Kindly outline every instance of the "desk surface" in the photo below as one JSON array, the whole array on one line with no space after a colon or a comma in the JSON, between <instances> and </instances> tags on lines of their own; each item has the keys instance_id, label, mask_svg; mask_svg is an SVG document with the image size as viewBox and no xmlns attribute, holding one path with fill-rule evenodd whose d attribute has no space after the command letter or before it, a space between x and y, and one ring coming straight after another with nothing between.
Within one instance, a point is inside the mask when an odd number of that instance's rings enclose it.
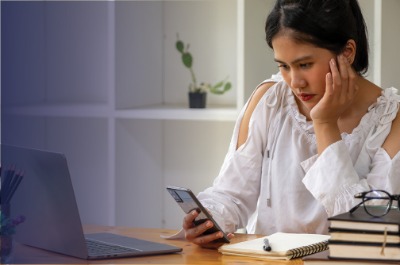
<instances>
[{"instance_id":1,"label":"desk surface","mask_svg":"<svg viewBox=\"0 0 400 265\"><path fill-rule=\"evenodd\" d=\"M107 232L135 237L156 242L164 243L180 247L184 250L178 253L163 255L127 258L123 258L104 260L88 261L74 258L24 246L17 246L17 251L23 251L25 257L29 257L29 261L34 260L36 264L54 264L55 257L58 264L204 264L208 265L221 264L227 265L252 264L258 265L265 264L304 264L299 259L288 261L263 261L245 257L240 257L224 255L220 254L216 249L207 249L203 248L184 240L169 240L161 238L160 235L171 235L177 232L176 230L140 228L114 227L100 226L85 226L85 233L98 232ZM231 242L237 242L257 238L257 235L253 235L237 234ZM25 263L22 259L20 263Z\"/></svg>"}]
</instances>

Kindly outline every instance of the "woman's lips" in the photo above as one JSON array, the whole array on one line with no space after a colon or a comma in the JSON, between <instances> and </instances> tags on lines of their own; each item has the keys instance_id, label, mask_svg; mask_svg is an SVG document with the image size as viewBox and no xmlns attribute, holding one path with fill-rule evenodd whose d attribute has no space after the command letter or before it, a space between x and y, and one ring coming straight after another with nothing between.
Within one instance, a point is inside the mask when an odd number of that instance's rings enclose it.
<instances>
[{"instance_id":1,"label":"woman's lips","mask_svg":"<svg viewBox=\"0 0 400 265\"><path fill-rule=\"evenodd\" d=\"M315 95L311 94L308 94L302 93L298 95L301 100L304 101L308 101L312 99Z\"/></svg>"}]
</instances>

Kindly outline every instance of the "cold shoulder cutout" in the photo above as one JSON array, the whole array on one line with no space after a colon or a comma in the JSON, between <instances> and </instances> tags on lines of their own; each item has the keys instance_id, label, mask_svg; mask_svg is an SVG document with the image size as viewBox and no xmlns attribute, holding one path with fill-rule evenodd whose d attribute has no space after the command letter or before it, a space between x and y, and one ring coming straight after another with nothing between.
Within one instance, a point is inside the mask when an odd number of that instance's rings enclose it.
<instances>
[{"instance_id":1,"label":"cold shoulder cutout","mask_svg":"<svg viewBox=\"0 0 400 265\"><path fill-rule=\"evenodd\" d=\"M393 159L397 153L398 154L400 151L400 115L398 110L396 117L392 123L391 130L382 147L387 153L391 159Z\"/></svg>"},{"instance_id":2,"label":"cold shoulder cutout","mask_svg":"<svg viewBox=\"0 0 400 265\"><path fill-rule=\"evenodd\" d=\"M237 149L246 142L248 134L249 127L249 123L251 118L251 116L256 106L257 106L261 99L271 86L272 86L277 82L273 82L271 81L269 82L261 83L255 90L252 95L248 103L240 124L238 137L236 149Z\"/></svg>"}]
</instances>

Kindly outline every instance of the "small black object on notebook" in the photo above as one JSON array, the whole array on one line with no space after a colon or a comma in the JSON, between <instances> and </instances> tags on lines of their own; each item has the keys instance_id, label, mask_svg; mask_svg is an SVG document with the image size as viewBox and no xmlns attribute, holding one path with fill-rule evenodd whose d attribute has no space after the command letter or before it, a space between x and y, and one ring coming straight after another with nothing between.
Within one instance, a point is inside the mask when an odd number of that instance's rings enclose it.
<instances>
[{"instance_id":1,"label":"small black object on notebook","mask_svg":"<svg viewBox=\"0 0 400 265\"><path fill-rule=\"evenodd\" d=\"M269 242L268 238L264 238L264 242L263 240L264 244L263 249L266 251L271 251L272 249L269 243Z\"/></svg>"}]
</instances>

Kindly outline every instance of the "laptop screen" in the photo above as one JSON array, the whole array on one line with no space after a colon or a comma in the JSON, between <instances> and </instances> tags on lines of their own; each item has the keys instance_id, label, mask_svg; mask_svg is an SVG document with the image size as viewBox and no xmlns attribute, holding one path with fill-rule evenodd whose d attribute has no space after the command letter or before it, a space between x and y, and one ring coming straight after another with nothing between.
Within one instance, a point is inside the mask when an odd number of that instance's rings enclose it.
<instances>
[{"instance_id":1,"label":"laptop screen","mask_svg":"<svg viewBox=\"0 0 400 265\"><path fill-rule=\"evenodd\" d=\"M65 156L61 154L39 150L29 149L11 146L2 145L1 151L2 165L2 170L4 174L10 169L24 172L24 177L10 201L10 216L22 216L26 219L18 226L14 238L17 242L77 257L86 258L87 252L80 218L71 181Z\"/></svg>"},{"instance_id":2,"label":"laptop screen","mask_svg":"<svg viewBox=\"0 0 400 265\"><path fill-rule=\"evenodd\" d=\"M63 154L33 149L2 145L1 150L2 174L2 184L7 184L9 180L4 180L3 175L9 177L11 171L24 173L23 179L18 186L10 201L10 216L22 215L26 220L17 226L15 237L16 241L23 244L83 259L101 259L115 257L140 256L158 254L174 253L183 250L175 246L107 233L90 234L90 239L102 244L101 248L104 249L105 244L111 245L112 252L96 252L96 255L89 257L87 245L80 218L66 159ZM46 259L46 263L78 263L73 260L65 260L65 257L58 258L54 255L51 261ZM24 263L38 263L37 261L27 260L17 254L17 259ZM1 195L2 205L6 202ZM6 189L1 189L3 195ZM119 249L115 250L118 245Z\"/></svg>"}]
</instances>

